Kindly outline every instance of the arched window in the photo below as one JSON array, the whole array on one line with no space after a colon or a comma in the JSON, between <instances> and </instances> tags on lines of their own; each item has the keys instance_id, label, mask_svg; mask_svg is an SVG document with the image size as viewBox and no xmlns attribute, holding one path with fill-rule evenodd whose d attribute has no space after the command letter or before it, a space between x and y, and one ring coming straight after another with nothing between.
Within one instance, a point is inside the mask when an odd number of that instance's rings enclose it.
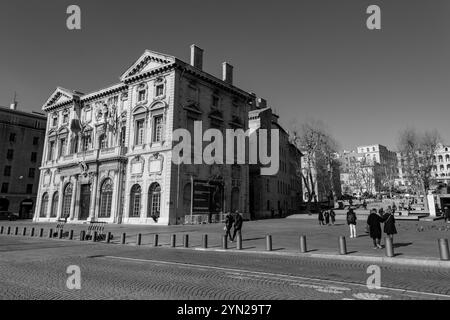
<instances>
[{"instance_id":1,"label":"arched window","mask_svg":"<svg viewBox=\"0 0 450 320\"><path fill-rule=\"evenodd\" d=\"M47 193L45 193L42 198L41 208L40 215L41 218L45 218L47 215L48 205L49 197Z\"/></svg>"},{"instance_id":2,"label":"arched window","mask_svg":"<svg viewBox=\"0 0 450 320\"><path fill-rule=\"evenodd\" d=\"M158 183L154 183L150 186L148 196L149 201L148 204L148 217L160 217L161 192L161 188L159 184Z\"/></svg>"},{"instance_id":3,"label":"arched window","mask_svg":"<svg viewBox=\"0 0 450 320\"><path fill-rule=\"evenodd\" d=\"M57 217L58 209L59 200L59 196L58 192L55 192L53 196L52 202L52 206L51 210L50 217L54 218Z\"/></svg>"},{"instance_id":4,"label":"arched window","mask_svg":"<svg viewBox=\"0 0 450 320\"><path fill-rule=\"evenodd\" d=\"M68 217L70 216L71 204L73 189L73 187L71 183L68 183L64 190L63 199L62 217Z\"/></svg>"},{"instance_id":5,"label":"arched window","mask_svg":"<svg viewBox=\"0 0 450 320\"><path fill-rule=\"evenodd\" d=\"M130 195L130 217L138 217L140 216L141 202L141 189L140 185L137 184L132 187Z\"/></svg>"},{"instance_id":6,"label":"arched window","mask_svg":"<svg viewBox=\"0 0 450 320\"><path fill-rule=\"evenodd\" d=\"M111 179L106 179L103 183L101 188L100 195L100 207L99 218L109 218L111 215L112 198L113 190L113 185Z\"/></svg>"},{"instance_id":7,"label":"arched window","mask_svg":"<svg viewBox=\"0 0 450 320\"><path fill-rule=\"evenodd\" d=\"M107 147L107 139L105 134L101 134L99 138L99 149L106 149Z\"/></svg>"},{"instance_id":8,"label":"arched window","mask_svg":"<svg viewBox=\"0 0 450 320\"><path fill-rule=\"evenodd\" d=\"M78 142L79 140L78 135L76 135L72 138L71 143L71 153L73 154L78 152Z\"/></svg>"}]
</instances>

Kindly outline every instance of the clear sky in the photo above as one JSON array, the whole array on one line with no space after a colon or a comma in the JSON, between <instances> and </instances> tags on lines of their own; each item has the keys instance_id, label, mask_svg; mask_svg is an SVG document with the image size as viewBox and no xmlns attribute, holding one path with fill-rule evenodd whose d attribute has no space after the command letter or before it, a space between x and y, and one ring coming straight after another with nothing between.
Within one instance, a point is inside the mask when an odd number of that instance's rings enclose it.
<instances>
[{"instance_id":1,"label":"clear sky","mask_svg":"<svg viewBox=\"0 0 450 320\"><path fill-rule=\"evenodd\" d=\"M319 119L326 123L340 144L347 149L360 145L379 143L395 149L399 130L413 125L421 130L437 127L446 142L450 141L450 0L418 1L413 0L379 1L351 0L266 1L256 0L185 0L173 1L133 0L122 1L102 0L44 0L40 1L20 0L2 0L0 6L0 105L9 105L16 90L18 94L19 108L38 111L55 88L60 86L88 93L118 82L118 77L147 49L174 55L185 61L189 61L189 46L194 43L205 49L204 68L207 72L220 76L222 62L227 61L234 65L235 84L264 98L275 108L288 129L308 119ZM69 31L66 27L66 9L71 4L80 5L82 12L82 31ZM381 7L382 31L369 31L366 27L366 7L374 3Z\"/></svg>"}]
</instances>

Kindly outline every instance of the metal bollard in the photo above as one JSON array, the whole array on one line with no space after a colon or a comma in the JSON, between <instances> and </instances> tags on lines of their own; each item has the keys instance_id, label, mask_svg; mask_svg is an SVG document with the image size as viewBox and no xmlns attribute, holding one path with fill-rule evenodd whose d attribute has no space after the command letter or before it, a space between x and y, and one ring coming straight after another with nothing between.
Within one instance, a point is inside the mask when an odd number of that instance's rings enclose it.
<instances>
[{"instance_id":1,"label":"metal bollard","mask_svg":"<svg viewBox=\"0 0 450 320\"><path fill-rule=\"evenodd\" d=\"M439 239L438 241L439 245L440 259L446 261L450 260L449 246L448 241L447 239Z\"/></svg>"},{"instance_id":2,"label":"metal bollard","mask_svg":"<svg viewBox=\"0 0 450 320\"><path fill-rule=\"evenodd\" d=\"M236 249L238 250L242 250L242 236L239 234L238 233L236 240L237 241L236 244Z\"/></svg>"},{"instance_id":3,"label":"metal bollard","mask_svg":"<svg viewBox=\"0 0 450 320\"><path fill-rule=\"evenodd\" d=\"M174 234L172 235L171 236L171 247L174 247L172 248L176 247L176 235Z\"/></svg>"},{"instance_id":4,"label":"metal bollard","mask_svg":"<svg viewBox=\"0 0 450 320\"><path fill-rule=\"evenodd\" d=\"M340 255L346 255L347 253L346 240L344 236L340 236L339 239L339 251Z\"/></svg>"},{"instance_id":5,"label":"metal bollard","mask_svg":"<svg viewBox=\"0 0 450 320\"><path fill-rule=\"evenodd\" d=\"M84 241L85 240L86 232L87 231L83 230L80 232L80 241Z\"/></svg>"},{"instance_id":6,"label":"metal bollard","mask_svg":"<svg viewBox=\"0 0 450 320\"><path fill-rule=\"evenodd\" d=\"M228 240L227 235L223 235L222 238L222 249L226 250L228 247Z\"/></svg>"},{"instance_id":7,"label":"metal bollard","mask_svg":"<svg viewBox=\"0 0 450 320\"><path fill-rule=\"evenodd\" d=\"M53 229L49 229L48 236L48 238L52 238L53 234Z\"/></svg>"},{"instance_id":8,"label":"metal bollard","mask_svg":"<svg viewBox=\"0 0 450 320\"><path fill-rule=\"evenodd\" d=\"M61 228L59 231L58 238L61 239L63 238L63 231Z\"/></svg>"},{"instance_id":9,"label":"metal bollard","mask_svg":"<svg viewBox=\"0 0 450 320\"><path fill-rule=\"evenodd\" d=\"M8 225L7 231L7 235L10 235L11 231L11 227L9 226Z\"/></svg>"},{"instance_id":10,"label":"metal bollard","mask_svg":"<svg viewBox=\"0 0 450 320\"><path fill-rule=\"evenodd\" d=\"M44 234L44 230L45 229L41 228L39 233L39 237L41 237L42 238Z\"/></svg>"},{"instance_id":11,"label":"metal bollard","mask_svg":"<svg viewBox=\"0 0 450 320\"><path fill-rule=\"evenodd\" d=\"M386 237L385 240L386 256L389 257L394 257L394 250L393 246L392 239L388 237Z\"/></svg>"},{"instance_id":12,"label":"metal bollard","mask_svg":"<svg viewBox=\"0 0 450 320\"><path fill-rule=\"evenodd\" d=\"M126 244L126 233L122 233L121 240L121 244Z\"/></svg>"},{"instance_id":13,"label":"metal bollard","mask_svg":"<svg viewBox=\"0 0 450 320\"><path fill-rule=\"evenodd\" d=\"M26 236L26 231L27 231L26 227L24 227L22 232L22 236Z\"/></svg>"},{"instance_id":14,"label":"metal bollard","mask_svg":"<svg viewBox=\"0 0 450 320\"><path fill-rule=\"evenodd\" d=\"M17 227L15 227L14 235L18 236L16 235L18 235L19 228Z\"/></svg>"},{"instance_id":15,"label":"metal bollard","mask_svg":"<svg viewBox=\"0 0 450 320\"><path fill-rule=\"evenodd\" d=\"M300 252L302 253L306 253L307 251L307 249L306 236L302 235L304 236L300 236Z\"/></svg>"},{"instance_id":16,"label":"metal bollard","mask_svg":"<svg viewBox=\"0 0 450 320\"><path fill-rule=\"evenodd\" d=\"M69 235L69 240L73 240L74 231L72 230L70 230Z\"/></svg>"},{"instance_id":17,"label":"metal bollard","mask_svg":"<svg viewBox=\"0 0 450 320\"><path fill-rule=\"evenodd\" d=\"M141 244L142 239L142 235L139 233L138 235L137 233L136 243L139 247Z\"/></svg>"},{"instance_id":18,"label":"metal bollard","mask_svg":"<svg viewBox=\"0 0 450 320\"><path fill-rule=\"evenodd\" d=\"M155 234L154 237L154 242L153 246L156 247L158 246L158 242L159 238L158 234Z\"/></svg>"},{"instance_id":19,"label":"metal bollard","mask_svg":"<svg viewBox=\"0 0 450 320\"><path fill-rule=\"evenodd\" d=\"M272 251L272 237L271 235L267 235L266 238L266 251Z\"/></svg>"},{"instance_id":20,"label":"metal bollard","mask_svg":"<svg viewBox=\"0 0 450 320\"><path fill-rule=\"evenodd\" d=\"M34 226L31 230L30 235L30 237L34 237L35 233L35 229Z\"/></svg>"},{"instance_id":21,"label":"metal bollard","mask_svg":"<svg viewBox=\"0 0 450 320\"><path fill-rule=\"evenodd\" d=\"M202 237L202 246L203 248L207 248L208 246L208 235L204 234Z\"/></svg>"},{"instance_id":22,"label":"metal bollard","mask_svg":"<svg viewBox=\"0 0 450 320\"><path fill-rule=\"evenodd\" d=\"M110 243L112 236L111 232L109 232L107 233L106 242L109 243Z\"/></svg>"},{"instance_id":23,"label":"metal bollard","mask_svg":"<svg viewBox=\"0 0 450 320\"><path fill-rule=\"evenodd\" d=\"M98 241L97 240L97 236L98 238L97 233L97 231L94 231L92 237L91 241L94 242Z\"/></svg>"},{"instance_id":24,"label":"metal bollard","mask_svg":"<svg viewBox=\"0 0 450 320\"><path fill-rule=\"evenodd\" d=\"M185 248L188 248L189 246L189 235L187 234L184 235L184 239L183 243Z\"/></svg>"}]
</instances>

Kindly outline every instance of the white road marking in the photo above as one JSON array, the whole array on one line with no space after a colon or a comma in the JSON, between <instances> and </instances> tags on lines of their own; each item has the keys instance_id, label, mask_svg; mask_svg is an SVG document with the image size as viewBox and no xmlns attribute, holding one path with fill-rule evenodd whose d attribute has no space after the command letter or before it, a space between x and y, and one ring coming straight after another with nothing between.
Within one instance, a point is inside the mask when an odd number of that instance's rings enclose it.
<instances>
[{"instance_id":1,"label":"white road marking","mask_svg":"<svg viewBox=\"0 0 450 320\"><path fill-rule=\"evenodd\" d=\"M336 284L343 285L358 286L367 289L367 287L365 284L353 283L349 283L341 281L335 280L330 280L314 278L271 273L267 272L254 271L242 269L232 268L219 267L204 265L196 264L192 264L146 259L133 258L114 256L105 256L97 258L105 258L135 262L141 262L165 265L182 266L182 267L199 268L206 270L216 270L228 272L243 273L268 277L275 277L287 279L294 279ZM377 290L387 290L391 291L398 292L405 295L426 295L430 296L443 298L450 299L450 295L433 293L387 287L382 287Z\"/></svg>"}]
</instances>

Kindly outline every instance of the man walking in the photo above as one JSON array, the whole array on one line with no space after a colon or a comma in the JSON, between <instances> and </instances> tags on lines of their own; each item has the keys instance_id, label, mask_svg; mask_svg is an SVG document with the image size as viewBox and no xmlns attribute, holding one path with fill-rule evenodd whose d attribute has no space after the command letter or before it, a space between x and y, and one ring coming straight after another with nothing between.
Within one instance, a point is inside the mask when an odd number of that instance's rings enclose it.
<instances>
[{"instance_id":1,"label":"man walking","mask_svg":"<svg viewBox=\"0 0 450 320\"><path fill-rule=\"evenodd\" d=\"M350 230L350 238L356 238L356 224L357 218L355 213L351 207L347 213L347 222L349 226Z\"/></svg>"},{"instance_id":2,"label":"man walking","mask_svg":"<svg viewBox=\"0 0 450 320\"><path fill-rule=\"evenodd\" d=\"M225 234L228 239L229 236L230 241L234 241L233 240L231 233L231 229L233 225L234 221L234 219L231 213L229 212L228 212L225 218L225 228L226 234Z\"/></svg>"},{"instance_id":3,"label":"man walking","mask_svg":"<svg viewBox=\"0 0 450 320\"><path fill-rule=\"evenodd\" d=\"M448 223L450 220L450 210L448 206L445 206L444 209L444 219L445 223Z\"/></svg>"},{"instance_id":4,"label":"man walking","mask_svg":"<svg viewBox=\"0 0 450 320\"><path fill-rule=\"evenodd\" d=\"M239 211L237 209L235 213L234 224L233 241L236 239L236 236L238 233L242 241L242 236L241 232L243 223L243 218Z\"/></svg>"}]
</instances>

